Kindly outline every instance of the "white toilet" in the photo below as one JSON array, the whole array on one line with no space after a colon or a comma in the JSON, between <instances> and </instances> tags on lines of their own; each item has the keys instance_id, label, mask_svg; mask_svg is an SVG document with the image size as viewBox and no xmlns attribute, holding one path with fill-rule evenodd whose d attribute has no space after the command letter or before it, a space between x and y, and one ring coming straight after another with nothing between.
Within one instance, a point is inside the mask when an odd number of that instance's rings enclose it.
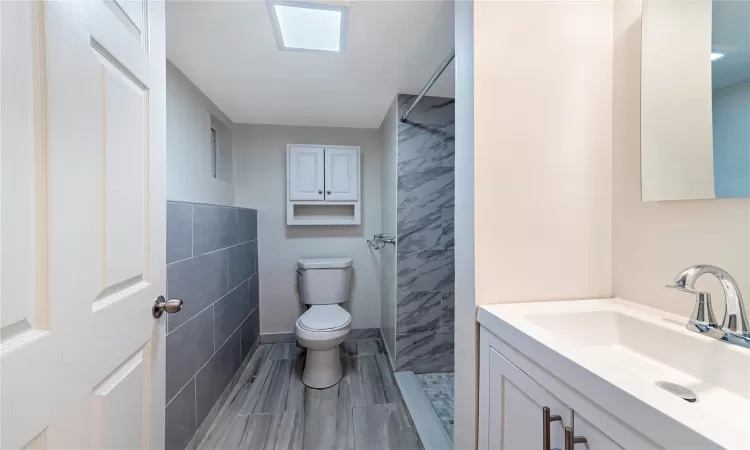
<instances>
[{"instance_id":1,"label":"white toilet","mask_svg":"<svg viewBox=\"0 0 750 450\"><path fill-rule=\"evenodd\" d=\"M310 307L296 321L295 333L299 344L307 349L306 361L301 381L307 386L320 389L332 386L339 382L343 372L339 354L339 346L351 332L351 315L339 305L349 300L351 258L312 258L298 260L298 270L301 297L301 301Z\"/></svg>"}]
</instances>

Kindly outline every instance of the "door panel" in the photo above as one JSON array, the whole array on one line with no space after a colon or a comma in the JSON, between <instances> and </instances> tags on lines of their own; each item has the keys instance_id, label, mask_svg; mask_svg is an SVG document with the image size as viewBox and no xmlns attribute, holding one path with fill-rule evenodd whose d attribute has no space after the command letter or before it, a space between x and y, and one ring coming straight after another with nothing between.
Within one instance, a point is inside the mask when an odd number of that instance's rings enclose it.
<instances>
[{"instance_id":1,"label":"door panel","mask_svg":"<svg viewBox=\"0 0 750 450\"><path fill-rule=\"evenodd\" d=\"M560 415L563 420L550 423L551 448L560 448L564 447L564 426L572 424L572 411L523 372L496 351L489 348L489 408L488 421L485 425L487 429L488 443L480 443L480 448L508 450L526 450L532 448L542 448L543 435L542 411L545 406L550 408L552 414Z\"/></svg>"},{"instance_id":2,"label":"door panel","mask_svg":"<svg viewBox=\"0 0 750 450\"><path fill-rule=\"evenodd\" d=\"M21 448L29 444L50 448L162 448L164 444L164 328L150 316L151 304L165 289L164 157L165 71L163 3L94 1L0 3L2 58L2 182L0 186L2 227L2 306L13 305L2 319L2 448ZM6 290L6 279L22 280L26 287L10 285ZM5 184L9 172L15 171L18 184ZM6 107L19 112L12 122L7 121ZM15 269L5 261L23 261ZM15 27L6 27L6 21L14 20Z\"/></svg>"},{"instance_id":3,"label":"door panel","mask_svg":"<svg viewBox=\"0 0 750 450\"><path fill-rule=\"evenodd\" d=\"M323 171L324 151L323 147L290 146L288 154L289 162L289 200L301 200L320 201L324 200L324 196L323 192L324 184Z\"/></svg>"},{"instance_id":4,"label":"door panel","mask_svg":"<svg viewBox=\"0 0 750 450\"><path fill-rule=\"evenodd\" d=\"M325 186L326 194L325 199L328 201L355 201L358 199L359 169L358 149L337 149L325 148Z\"/></svg>"}]
</instances>

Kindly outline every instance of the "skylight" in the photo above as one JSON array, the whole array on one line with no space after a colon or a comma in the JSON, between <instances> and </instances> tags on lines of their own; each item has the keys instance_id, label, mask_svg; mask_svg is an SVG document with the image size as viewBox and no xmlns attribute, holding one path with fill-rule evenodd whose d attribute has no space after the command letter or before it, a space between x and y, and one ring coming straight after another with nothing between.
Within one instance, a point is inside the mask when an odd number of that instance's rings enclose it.
<instances>
[{"instance_id":1,"label":"skylight","mask_svg":"<svg viewBox=\"0 0 750 450\"><path fill-rule=\"evenodd\" d=\"M301 50L331 52L341 52L343 48L343 39L346 21L347 8L314 3L302 2L279 1L268 3L272 22L279 48L283 50Z\"/></svg>"}]
</instances>

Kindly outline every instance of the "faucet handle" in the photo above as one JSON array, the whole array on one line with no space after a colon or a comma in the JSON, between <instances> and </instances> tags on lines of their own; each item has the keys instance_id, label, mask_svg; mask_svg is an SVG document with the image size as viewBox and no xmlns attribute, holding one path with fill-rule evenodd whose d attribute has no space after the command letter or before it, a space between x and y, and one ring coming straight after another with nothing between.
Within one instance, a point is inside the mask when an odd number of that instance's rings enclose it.
<instances>
[{"instance_id":1,"label":"faucet handle","mask_svg":"<svg viewBox=\"0 0 750 450\"><path fill-rule=\"evenodd\" d=\"M718 323L714 315L711 303L711 297L710 293L698 291L677 285L666 285L667 288L683 292L690 293L695 295L696 303L688 324L688 328L695 326L718 328Z\"/></svg>"}]
</instances>

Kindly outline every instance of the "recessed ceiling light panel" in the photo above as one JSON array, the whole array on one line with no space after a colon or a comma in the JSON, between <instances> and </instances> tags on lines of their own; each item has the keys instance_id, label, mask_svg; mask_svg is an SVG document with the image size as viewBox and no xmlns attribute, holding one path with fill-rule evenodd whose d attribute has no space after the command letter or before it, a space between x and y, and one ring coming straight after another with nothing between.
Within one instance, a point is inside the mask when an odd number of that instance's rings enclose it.
<instances>
[{"instance_id":1,"label":"recessed ceiling light panel","mask_svg":"<svg viewBox=\"0 0 750 450\"><path fill-rule=\"evenodd\" d=\"M711 54L711 61L713 61L721 58L725 55L723 53L713 52Z\"/></svg>"},{"instance_id":2,"label":"recessed ceiling light panel","mask_svg":"<svg viewBox=\"0 0 750 450\"><path fill-rule=\"evenodd\" d=\"M278 46L282 50L315 51L341 53L344 49L344 40L346 29L348 7L297 1L268 1L268 5L271 20Z\"/></svg>"}]
</instances>

